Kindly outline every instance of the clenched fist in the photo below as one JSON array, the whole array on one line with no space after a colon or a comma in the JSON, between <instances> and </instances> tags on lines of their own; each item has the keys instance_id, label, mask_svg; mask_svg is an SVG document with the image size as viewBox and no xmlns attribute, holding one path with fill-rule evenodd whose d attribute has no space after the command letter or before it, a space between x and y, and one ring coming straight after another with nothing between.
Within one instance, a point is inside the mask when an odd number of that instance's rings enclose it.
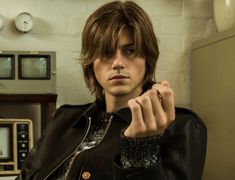
<instances>
[{"instance_id":1,"label":"clenched fist","mask_svg":"<svg viewBox=\"0 0 235 180\"><path fill-rule=\"evenodd\" d=\"M151 89L147 91L142 95L128 101L128 105L131 111L132 115L132 119L131 123L124 133L126 137L136 138L140 138L157 135L163 133L164 131L175 118L175 117L174 94L167 81L162 81L164 82L154 84Z\"/></svg>"}]
</instances>

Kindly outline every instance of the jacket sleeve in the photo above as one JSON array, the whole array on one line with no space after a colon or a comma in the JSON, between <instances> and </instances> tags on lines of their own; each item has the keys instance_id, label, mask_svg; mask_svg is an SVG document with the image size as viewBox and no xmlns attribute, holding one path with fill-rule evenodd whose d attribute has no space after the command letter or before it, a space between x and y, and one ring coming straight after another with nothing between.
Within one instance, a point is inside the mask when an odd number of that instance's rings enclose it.
<instances>
[{"instance_id":1,"label":"jacket sleeve","mask_svg":"<svg viewBox=\"0 0 235 180\"><path fill-rule=\"evenodd\" d=\"M207 129L198 116L190 111L185 111L188 113L180 114L176 119L167 129L164 134L161 138L160 146L159 159L155 167L150 168L128 169L122 168L120 164L120 157L116 157L116 159L113 167L114 169L114 180L146 180L144 179L152 180L200 180L202 175L205 159L207 140Z\"/></svg>"}]
</instances>

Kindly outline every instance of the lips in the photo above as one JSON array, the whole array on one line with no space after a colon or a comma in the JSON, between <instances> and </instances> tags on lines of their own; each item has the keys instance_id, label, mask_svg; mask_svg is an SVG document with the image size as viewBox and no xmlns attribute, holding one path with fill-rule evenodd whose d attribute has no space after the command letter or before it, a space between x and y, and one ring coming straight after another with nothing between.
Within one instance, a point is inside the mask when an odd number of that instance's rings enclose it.
<instances>
[{"instance_id":1,"label":"lips","mask_svg":"<svg viewBox=\"0 0 235 180\"><path fill-rule=\"evenodd\" d=\"M122 75L115 75L111 76L110 80L113 80L124 79L128 78L128 76Z\"/></svg>"}]
</instances>

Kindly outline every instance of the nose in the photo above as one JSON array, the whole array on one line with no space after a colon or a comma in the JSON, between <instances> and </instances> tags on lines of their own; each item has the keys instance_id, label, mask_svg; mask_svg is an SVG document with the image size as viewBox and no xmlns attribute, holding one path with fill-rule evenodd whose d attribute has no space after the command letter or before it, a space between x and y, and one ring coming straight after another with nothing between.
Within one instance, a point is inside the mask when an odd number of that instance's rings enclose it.
<instances>
[{"instance_id":1,"label":"nose","mask_svg":"<svg viewBox=\"0 0 235 180\"><path fill-rule=\"evenodd\" d=\"M112 65L112 69L119 70L124 68L125 67L124 62L124 60L120 52L117 50L117 52L115 54L114 59Z\"/></svg>"}]
</instances>

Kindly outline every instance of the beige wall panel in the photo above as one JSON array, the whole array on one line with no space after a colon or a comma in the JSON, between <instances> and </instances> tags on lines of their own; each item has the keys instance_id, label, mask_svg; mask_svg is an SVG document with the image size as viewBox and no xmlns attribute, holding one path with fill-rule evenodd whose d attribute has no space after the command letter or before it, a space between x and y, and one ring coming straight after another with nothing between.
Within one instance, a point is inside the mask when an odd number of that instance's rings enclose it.
<instances>
[{"instance_id":1,"label":"beige wall panel","mask_svg":"<svg viewBox=\"0 0 235 180\"><path fill-rule=\"evenodd\" d=\"M208 129L208 144L206 162L205 168L203 176L203 180L223 180L221 179L231 180L235 180L235 170L234 172L235 164L235 121L235 85L234 81L235 77L235 29L234 29L216 34L211 37L194 44L194 48L192 54L192 107L203 119Z\"/></svg>"}]
</instances>

